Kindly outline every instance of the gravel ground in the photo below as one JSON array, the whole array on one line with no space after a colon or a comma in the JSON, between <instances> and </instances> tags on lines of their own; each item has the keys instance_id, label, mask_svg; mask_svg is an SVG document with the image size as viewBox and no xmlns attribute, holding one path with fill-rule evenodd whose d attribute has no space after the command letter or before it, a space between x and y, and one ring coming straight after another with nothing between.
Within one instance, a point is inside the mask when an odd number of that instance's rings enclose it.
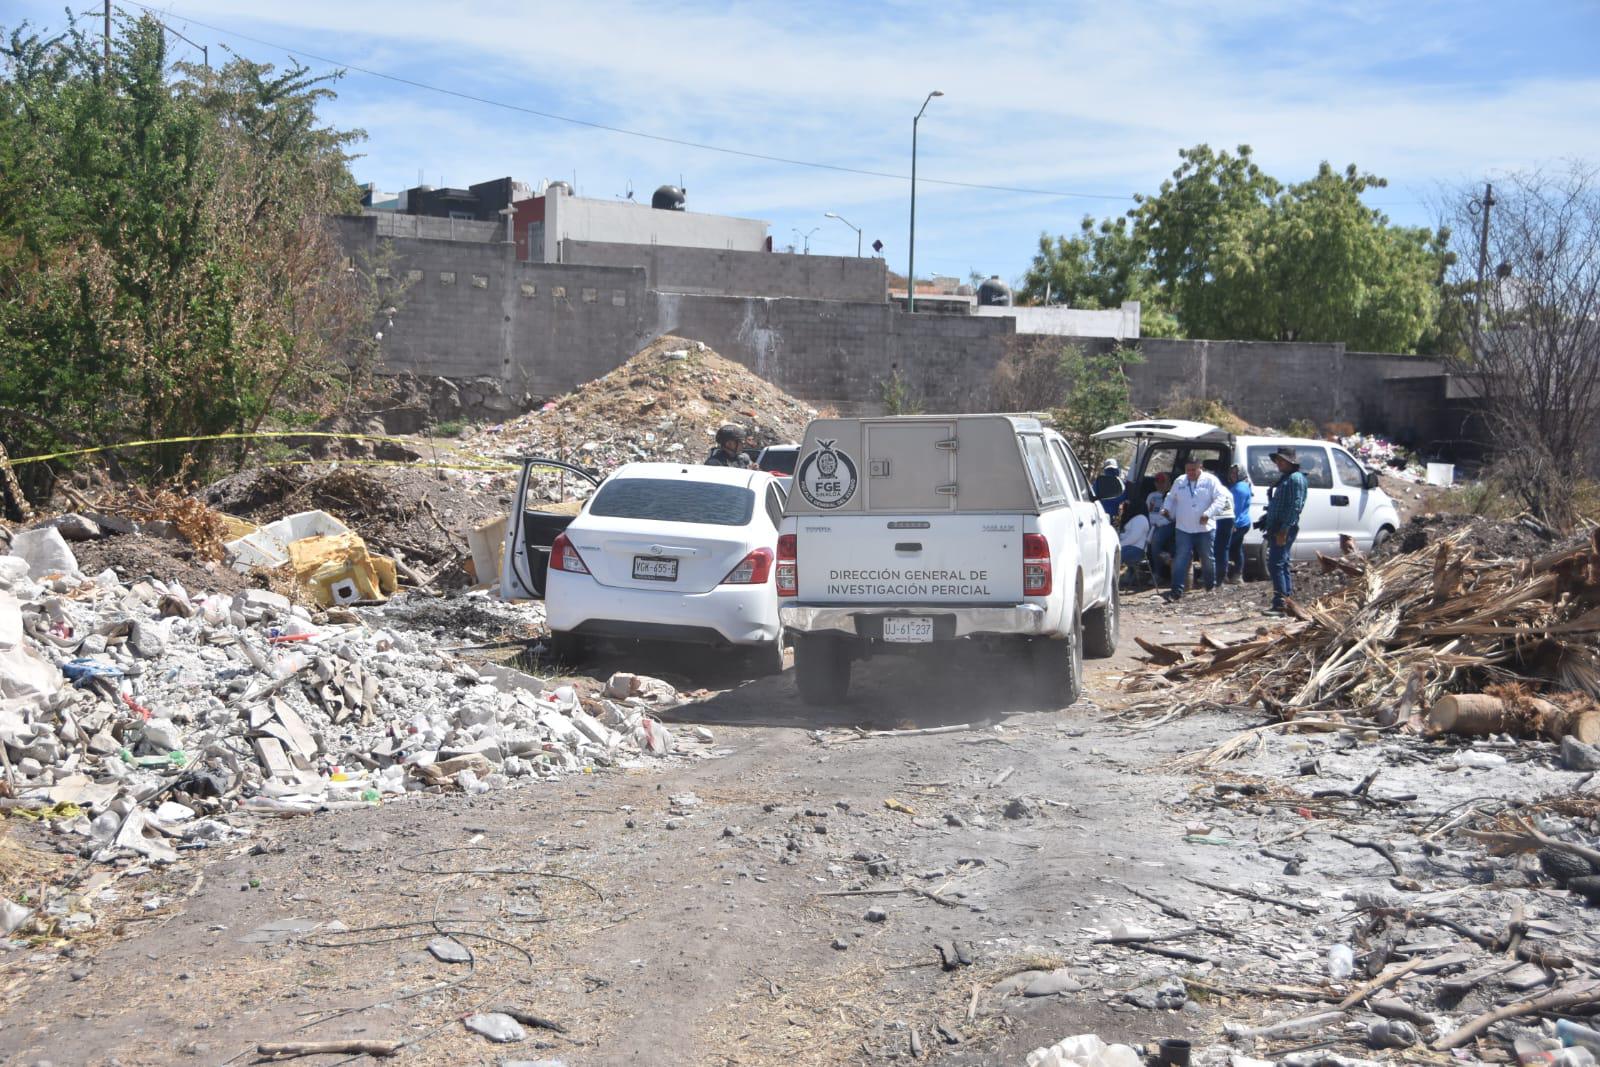
<instances>
[{"instance_id":1,"label":"gravel ground","mask_svg":"<svg viewBox=\"0 0 1600 1067\"><path fill-rule=\"evenodd\" d=\"M1363 920L1341 896L1349 887L1388 891L1390 868L1379 856L1329 839L1332 829L1368 836L1394 828L1398 816L1309 797L1314 786L1348 788L1378 768L1377 795L1414 791L1420 818L1474 797L1565 788L1575 776L1549 768L1549 746L1522 745L1517 763L1478 772L1448 762L1457 746L1330 735L1266 735L1235 764L1179 769L1173 763L1263 722L1247 715L1197 715L1152 726L1118 719L1120 676L1136 664L1132 634L1166 643L1254 630L1266 592L1256 585L1186 599L1177 611L1142 593L1126 602L1123 652L1091 664L1085 701L1062 712L1019 703L1007 663L889 658L861 664L848 702L819 712L798 703L791 675L739 684L720 661L629 655L588 664L588 675L670 665L705 697L675 712L673 730L708 730L725 755L704 762L582 776L479 796L414 796L366 810L257 822L254 841L229 853L201 852L174 870L124 874L112 893L132 910L118 940L64 958L41 945L0 975L0 1061L139 1065L241 1062L260 1041L378 1038L415 1042L398 1062L444 1065L554 1056L567 1065L889 1063L920 1047L925 1058L964 1065L1021 1063L1028 1050L1083 1031L1137 1044L1175 1036L1218 1045L1220 1024L1324 1009L1290 998L1327 991L1327 947L1357 939ZM1411 844L1400 854L1424 901L1465 898L1503 924L1499 898L1470 869L1430 861ZM503 1006L561 1023L504 1048L466 1031L460 1017ZM1094 942L1121 926L1168 930L1200 963ZM1035 999L1001 996L993 987L1011 972L1062 966L1069 991ZM1309 910L1247 902L1187 879L1246 886ZM1182 974L1194 998L1181 1011L1155 1006L1152 992ZM471 964L444 964L425 951L444 932L472 951ZM963 726L957 732L864 736L854 728ZM967 946L973 964L944 971L935 945ZM1529 917L1570 924L1570 906L1543 898ZM1188 908L1195 922L1171 920L1133 889ZM1262 848L1305 853L1305 870L1292 875ZM1218 789L1218 784L1257 782L1253 794ZM1227 938L1192 932L1196 923L1219 927Z\"/></svg>"}]
</instances>

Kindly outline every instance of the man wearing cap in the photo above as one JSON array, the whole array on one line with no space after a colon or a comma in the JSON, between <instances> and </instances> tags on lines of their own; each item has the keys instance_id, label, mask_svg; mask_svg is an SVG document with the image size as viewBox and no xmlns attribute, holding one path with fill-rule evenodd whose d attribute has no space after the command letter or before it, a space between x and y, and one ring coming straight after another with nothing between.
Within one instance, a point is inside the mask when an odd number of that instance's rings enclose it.
<instances>
[{"instance_id":1,"label":"man wearing cap","mask_svg":"<svg viewBox=\"0 0 1600 1067\"><path fill-rule=\"evenodd\" d=\"M1167 495L1162 513L1173 520L1175 528L1175 552L1170 589L1162 597L1174 602L1184 595L1191 560L1196 556L1201 559L1204 588L1209 591L1216 587L1216 568L1214 548L1216 521L1224 516L1232 518L1232 496L1216 476L1204 470L1199 455L1190 455L1185 462L1185 476L1179 479Z\"/></svg>"},{"instance_id":2,"label":"man wearing cap","mask_svg":"<svg viewBox=\"0 0 1600 1067\"><path fill-rule=\"evenodd\" d=\"M1280 472L1279 480L1269 489L1266 513L1257 525L1264 531L1267 548L1267 566L1275 591L1270 611L1280 613L1286 610L1286 602L1293 592L1290 562L1293 545L1298 533L1298 524L1307 496L1308 482L1300 468L1295 447L1285 445L1278 448L1270 457Z\"/></svg>"},{"instance_id":3,"label":"man wearing cap","mask_svg":"<svg viewBox=\"0 0 1600 1067\"><path fill-rule=\"evenodd\" d=\"M1166 579L1164 568L1170 564L1171 555L1174 550L1174 529L1171 519L1162 513L1171 480L1168 472L1160 471L1153 476L1154 490L1146 496L1145 511L1149 519L1150 527L1147 552L1152 566L1152 574L1158 582Z\"/></svg>"},{"instance_id":4,"label":"man wearing cap","mask_svg":"<svg viewBox=\"0 0 1600 1067\"><path fill-rule=\"evenodd\" d=\"M1127 487L1121 476L1120 465L1114 457L1106 460L1102 471L1093 484L1094 496L1110 517L1116 518L1126 497Z\"/></svg>"},{"instance_id":5,"label":"man wearing cap","mask_svg":"<svg viewBox=\"0 0 1600 1067\"><path fill-rule=\"evenodd\" d=\"M725 424L716 433L716 445L705 461L705 465L738 468L750 468L752 464L748 457L743 454L742 449L745 432L742 427L734 424Z\"/></svg>"}]
</instances>

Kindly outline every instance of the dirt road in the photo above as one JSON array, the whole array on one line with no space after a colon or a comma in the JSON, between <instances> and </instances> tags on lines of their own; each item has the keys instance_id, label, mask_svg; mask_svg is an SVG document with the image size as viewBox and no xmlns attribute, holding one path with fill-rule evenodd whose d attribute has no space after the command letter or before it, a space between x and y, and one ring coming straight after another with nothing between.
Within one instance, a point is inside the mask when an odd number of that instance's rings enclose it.
<instances>
[{"instance_id":1,"label":"dirt road","mask_svg":"<svg viewBox=\"0 0 1600 1067\"><path fill-rule=\"evenodd\" d=\"M113 942L66 957L35 951L1 974L0 1061L24 1064L209 1064L254 1062L257 1042L368 1039L410 1042L397 1063L488 1064L547 1058L566 1064L826 1064L931 1057L950 1064L1019 1064L1030 1049L1082 1031L1136 1043L1215 1031L1215 1003L1159 1008L1154 991L1172 974L1249 981L1256 957L1214 936L1189 961L1093 942L1122 925L1182 927L1130 889L1182 904L1216 924L1307 918L1282 907L1250 907L1182 880L1186 875L1221 882L1275 875L1279 865L1251 851L1217 847L1189 809L1191 778L1163 770L1164 761L1231 736L1246 723L1236 717L1196 716L1133 732L1107 712L1136 633L1158 640L1255 629L1262 595L1253 588L1190 599L1180 614L1143 595L1127 608L1122 654L1091 665L1086 701L1062 712L1017 705L1008 673L976 662L887 660L862 665L849 703L820 716L798 703L791 675L735 686L675 713L675 730L710 729L725 756L646 769L608 771L474 797L418 795L368 810L261 822L250 845L198 853L175 869L120 879L110 892L145 904ZM463 1027L463 1015L507 1008L557 1025L525 1025L525 1040L498 1046ZM1016 971L1068 967L1065 994L1006 998L992 987ZM1267 956L1298 961L1310 982L1321 968L1317 934L1268 941ZM850 727L970 727L952 732L865 736ZM469 962L441 962L428 949L452 940ZM1372 855L1350 855L1341 873L1372 872ZM942 966L939 943L972 962Z\"/></svg>"}]
</instances>

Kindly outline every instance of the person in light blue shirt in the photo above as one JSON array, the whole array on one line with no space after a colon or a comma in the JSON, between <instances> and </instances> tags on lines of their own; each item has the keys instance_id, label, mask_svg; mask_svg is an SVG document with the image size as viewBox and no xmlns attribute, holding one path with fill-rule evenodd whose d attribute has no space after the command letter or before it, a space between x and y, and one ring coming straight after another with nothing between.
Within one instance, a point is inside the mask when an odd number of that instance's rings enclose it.
<instances>
[{"instance_id":1,"label":"person in light blue shirt","mask_svg":"<svg viewBox=\"0 0 1600 1067\"><path fill-rule=\"evenodd\" d=\"M1185 462L1185 476L1177 481L1169 492L1163 505L1162 514L1172 520L1175 530L1175 553L1170 587L1160 595L1168 601L1178 601L1184 594L1191 560L1197 557L1201 562L1203 587L1208 591L1216 586L1214 539L1217 519L1232 517L1232 498L1216 476L1204 470L1199 455L1190 455Z\"/></svg>"},{"instance_id":2,"label":"person in light blue shirt","mask_svg":"<svg viewBox=\"0 0 1600 1067\"><path fill-rule=\"evenodd\" d=\"M1243 545L1245 537L1251 528L1250 512L1253 495L1252 485L1243 467L1237 463L1229 468L1227 482L1233 499L1234 515L1230 534L1225 540L1220 522L1218 526L1216 549L1218 554L1217 563L1218 572L1227 584L1242 584L1244 563Z\"/></svg>"}]
</instances>

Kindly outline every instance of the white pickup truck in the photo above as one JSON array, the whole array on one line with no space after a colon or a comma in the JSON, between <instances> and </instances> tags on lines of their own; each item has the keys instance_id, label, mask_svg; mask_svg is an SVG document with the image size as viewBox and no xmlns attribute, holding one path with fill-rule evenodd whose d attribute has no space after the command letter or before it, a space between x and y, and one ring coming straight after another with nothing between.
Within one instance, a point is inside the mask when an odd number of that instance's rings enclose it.
<instances>
[{"instance_id":1,"label":"white pickup truck","mask_svg":"<svg viewBox=\"0 0 1600 1067\"><path fill-rule=\"evenodd\" d=\"M941 654L940 645L957 640L1025 653L1036 696L1056 708L1075 702L1081 690L1082 657L1112 655L1118 638L1118 537L1066 440L1033 418L995 415L815 419L805 432L781 527L775 576L782 623L793 642L797 683L803 700L813 704L835 703L847 694L853 661L889 651Z\"/></svg>"}]
</instances>

